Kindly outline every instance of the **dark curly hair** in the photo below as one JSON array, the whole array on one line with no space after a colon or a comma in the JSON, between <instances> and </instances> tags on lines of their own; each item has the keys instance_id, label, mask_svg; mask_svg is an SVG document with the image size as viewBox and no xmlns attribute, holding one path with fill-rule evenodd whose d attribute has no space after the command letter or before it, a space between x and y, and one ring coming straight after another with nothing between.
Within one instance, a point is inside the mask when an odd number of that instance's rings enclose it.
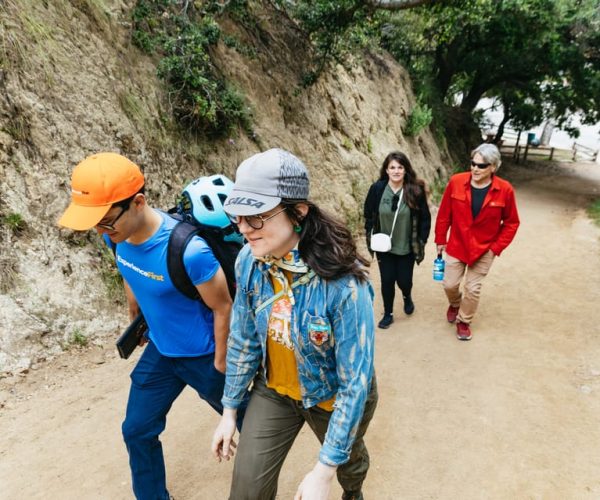
<instances>
[{"instance_id":1,"label":"dark curly hair","mask_svg":"<svg viewBox=\"0 0 600 500\"><path fill-rule=\"evenodd\" d=\"M361 282L368 280L368 270L369 262L358 253L355 242L349 229L340 221L331 216L309 201L284 199L281 203L291 221L301 226L300 239L298 246L300 256L315 273L324 279L335 279L350 274L354 276ZM298 204L307 204L308 212L304 218L298 209Z\"/></svg>"}]
</instances>

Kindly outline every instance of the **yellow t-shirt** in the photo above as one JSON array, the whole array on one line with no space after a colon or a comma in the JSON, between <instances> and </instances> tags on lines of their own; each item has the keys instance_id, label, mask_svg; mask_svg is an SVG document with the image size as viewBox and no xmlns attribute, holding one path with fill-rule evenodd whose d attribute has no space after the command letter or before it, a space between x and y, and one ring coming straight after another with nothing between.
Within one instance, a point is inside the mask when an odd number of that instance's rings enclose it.
<instances>
[{"instance_id":1,"label":"yellow t-shirt","mask_svg":"<svg viewBox=\"0 0 600 500\"><path fill-rule=\"evenodd\" d=\"M298 401L302 400L298 372L293 343L291 339L291 319L292 305L288 296L284 295L273 304L268 324L267 339L267 370L268 375L267 386L282 395L287 396ZM335 396L329 400L316 404L321 408L327 411L333 411L333 405L335 401ZM282 288L281 284L271 276L274 292L279 293ZM287 280L291 283L291 272L284 271Z\"/></svg>"}]
</instances>

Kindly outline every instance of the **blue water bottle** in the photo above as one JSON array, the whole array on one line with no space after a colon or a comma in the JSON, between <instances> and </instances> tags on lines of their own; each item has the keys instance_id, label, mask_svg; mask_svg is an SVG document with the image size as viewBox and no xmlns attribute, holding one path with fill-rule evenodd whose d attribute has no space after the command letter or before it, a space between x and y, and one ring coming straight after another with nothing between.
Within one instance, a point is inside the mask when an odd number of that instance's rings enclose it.
<instances>
[{"instance_id":1,"label":"blue water bottle","mask_svg":"<svg viewBox=\"0 0 600 500\"><path fill-rule=\"evenodd\" d=\"M445 263L441 253L438 253L437 257L434 261L433 266L433 280L437 281L441 281L444 279Z\"/></svg>"}]
</instances>

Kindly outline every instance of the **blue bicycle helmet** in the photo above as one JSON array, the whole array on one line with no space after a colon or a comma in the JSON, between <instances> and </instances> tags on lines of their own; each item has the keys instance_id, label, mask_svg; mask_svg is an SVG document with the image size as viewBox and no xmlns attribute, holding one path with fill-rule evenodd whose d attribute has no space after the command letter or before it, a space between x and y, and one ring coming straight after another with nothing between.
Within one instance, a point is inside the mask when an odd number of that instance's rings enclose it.
<instances>
[{"instance_id":1,"label":"blue bicycle helmet","mask_svg":"<svg viewBox=\"0 0 600 500\"><path fill-rule=\"evenodd\" d=\"M193 181L185 187L178 201L178 212L186 218L192 218L204 225L223 229L225 234L224 240L243 244L244 240L237 228L231 221L223 209L223 204L234 184L231 180L221 174L201 177Z\"/></svg>"}]
</instances>

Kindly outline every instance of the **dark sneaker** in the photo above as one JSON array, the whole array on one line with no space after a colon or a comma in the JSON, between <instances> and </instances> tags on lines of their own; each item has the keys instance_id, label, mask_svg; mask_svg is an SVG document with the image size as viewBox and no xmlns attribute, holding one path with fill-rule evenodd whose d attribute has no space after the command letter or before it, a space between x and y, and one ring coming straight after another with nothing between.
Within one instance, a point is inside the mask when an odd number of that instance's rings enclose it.
<instances>
[{"instance_id":1,"label":"dark sneaker","mask_svg":"<svg viewBox=\"0 0 600 500\"><path fill-rule=\"evenodd\" d=\"M411 296L404 298L404 310L405 314L409 315L413 314L413 313L415 309L414 301L413 303Z\"/></svg>"},{"instance_id":2,"label":"dark sneaker","mask_svg":"<svg viewBox=\"0 0 600 500\"><path fill-rule=\"evenodd\" d=\"M466 341L471 339L472 337L472 333L471 333L469 325L460 321L458 321L456 325L457 327L457 338L460 340L464 340Z\"/></svg>"},{"instance_id":3,"label":"dark sneaker","mask_svg":"<svg viewBox=\"0 0 600 500\"><path fill-rule=\"evenodd\" d=\"M449 323L453 323L456 321L459 310L459 308L458 307L454 307L450 305L448 308L447 313L447 320Z\"/></svg>"},{"instance_id":4,"label":"dark sneaker","mask_svg":"<svg viewBox=\"0 0 600 500\"><path fill-rule=\"evenodd\" d=\"M342 496L342 500L364 500L364 498L362 494L362 492L347 492L345 490Z\"/></svg>"},{"instance_id":5,"label":"dark sneaker","mask_svg":"<svg viewBox=\"0 0 600 500\"><path fill-rule=\"evenodd\" d=\"M387 315L384 315L380 322L378 323L378 327L381 329L386 329L390 327L390 326L393 322L393 317L390 313L390 315L385 314Z\"/></svg>"}]
</instances>

